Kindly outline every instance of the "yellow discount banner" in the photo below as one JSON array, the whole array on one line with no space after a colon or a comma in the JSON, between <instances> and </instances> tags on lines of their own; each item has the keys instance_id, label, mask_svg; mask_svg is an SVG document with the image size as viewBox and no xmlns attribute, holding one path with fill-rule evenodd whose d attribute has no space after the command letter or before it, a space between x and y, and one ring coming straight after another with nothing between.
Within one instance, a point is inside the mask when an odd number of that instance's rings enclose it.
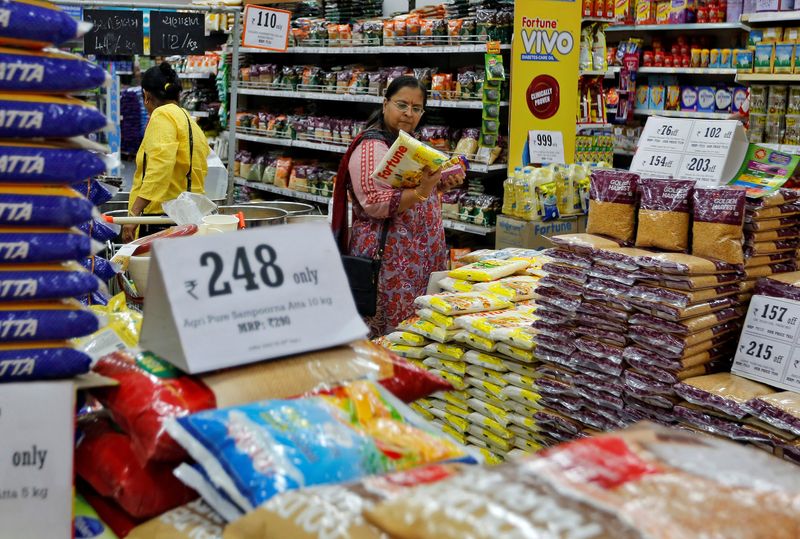
<instances>
[{"instance_id":1,"label":"yellow discount banner","mask_svg":"<svg viewBox=\"0 0 800 539\"><path fill-rule=\"evenodd\" d=\"M570 0L527 0L516 4L512 57L509 174L518 166L532 164L573 161L575 152L576 119L578 107L579 55L581 23L581 2Z\"/></svg>"}]
</instances>

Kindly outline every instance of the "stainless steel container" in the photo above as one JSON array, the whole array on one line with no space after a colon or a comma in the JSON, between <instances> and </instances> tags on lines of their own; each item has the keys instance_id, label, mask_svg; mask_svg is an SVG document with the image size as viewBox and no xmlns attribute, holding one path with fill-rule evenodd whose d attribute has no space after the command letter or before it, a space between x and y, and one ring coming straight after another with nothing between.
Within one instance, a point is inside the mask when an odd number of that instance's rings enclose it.
<instances>
[{"instance_id":1,"label":"stainless steel container","mask_svg":"<svg viewBox=\"0 0 800 539\"><path fill-rule=\"evenodd\" d=\"M252 228L271 225L284 224L288 216L288 212L282 209L278 208L250 205L237 205L233 206L218 206L218 212L223 215L235 215L241 212L244 214L246 228Z\"/></svg>"},{"instance_id":2,"label":"stainless steel container","mask_svg":"<svg viewBox=\"0 0 800 539\"><path fill-rule=\"evenodd\" d=\"M277 208L285 211L290 215L310 215L316 213L316 207L312 205L300 202L284 201L257 201L248 203L244 205L253 205L262 207Z\"/></svg>"}]
</instances>

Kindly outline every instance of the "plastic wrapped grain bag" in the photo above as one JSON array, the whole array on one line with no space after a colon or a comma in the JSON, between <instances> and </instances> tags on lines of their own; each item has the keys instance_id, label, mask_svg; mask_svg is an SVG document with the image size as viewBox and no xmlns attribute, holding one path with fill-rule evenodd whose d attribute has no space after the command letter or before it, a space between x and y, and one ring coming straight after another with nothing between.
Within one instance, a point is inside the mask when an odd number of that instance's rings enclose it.
<instances>
[{"instance_id":1,"label":"plastic wrapped grain bag","mask_svg":"<svg viewBox=\"0 0 800 539\"><path fill-rule=\"evenodd\" d=\"M0 226L34 226L67 228L89 221L92 217L95 207L91 202L74 190L66 186L26 186L0 185Z\"/></svg>"},{"instance_id":2,"label":"plastic wrapped grain bag","mask_svg":"<svg viewBox=\"0 0 800 539\"><path fill-rule=\"evenodd\" d=\"M800 394L789 391L774 393L757 397L749 401L745 405L745 409L751 414L763 421L779 429L783 429L797 436L800 436Z\"/></svg>"},{"instance_id":3,"label":"plastic wrapped grain bag","mask_svg":"<svg viewBox=\"0 0 800 539\"><path fill-rule=\"evenodd\" d=\"M529 263L523 260L502 260L488 259L463 266L449 272L448 276L455 279L484 282L493 281L512 275L518 271L528 269Z\"/></svg>"},{"instance_id":4,"label":"plastic wrapped grain bag","mask_svg":"<svg viewBox=\"0 0 800 539\"><path fill-rule=\"evenodd\" d=\"M448 292L468 292L473 289L474 283L470 281L459 279L455 279L451 277L446 277L438 281L438 285L444 290Z\"/></svg>"},{"instance_id":5,"label":"plastic wrapped grain bag","mask_svg":"<svg viewBox=\"0 0 800 539\"><path fill-rule=\"evenodd\" d=\"M103 248L102 244L96 242L81 232L65 229L8 228L0 228L0 263L30 263L57 262L73 260L82 260L98 252Z\"/></svg>"},{"instance_id":6,"label":"plastic wrapped grain bag","mask_svg":"<svg viewBox=\"0 0 800 539\"><path fill-rule=\"evenodd\" d=\"M425 308L416 310L416 315L420 317L421 319L429 321L446 330L457 329L457 325L456 323L457 317L448 316L427 308Z\"/></svg>"},{"instance_id":7,"label":"plastic wrapped grain bag","mask_svg":"<svg viewBox=\"0 0 800 539\"><path fill-rule=\"evenodd\" d=\"M17 50L0 47L0 91L62 94L93 89L104 85L109 79L107 72L97 65L78 56L58 51L48 51L38 52Z\"/></svg>"},{"instance_id":8,"label":"plastic wrapped grain bag","mask_svg":"<svg viewBox=\"0 0 800 539\"><path fill-rule=\"evenodd\" d=\"M40 49L49 45L58 45L79 38L91 28L91 24L77 21L56 6L48 2L37 0L3 0L0 4L0 44L9 46L33 49Z\"/></svg>"},{"instance_id":9,"label":"plastic wrapped grain bag","mask_svg":"<svg viewBox=\"0 0 800 539\"><path fill-rule=\"evenodd\" d=\"M204 469L213 483L228 495L234 503L249 511L280 493L302 487L355 480L367 475L403 470L434 462L475 459L449 439L431 429L404 405L373 382L356 382L337 389L332 396L267 401L231 408L207 411L170 421L166 428L174 439L183 445ZM242 440L247 440L247 453L243 452Z\"/></svg>"},{"instance_id":10,"label":"plastic wrapped grain bag","mask_svg":"<svg viewBox=\"0 0 800 539\"><path fill-rule=\"evenodd\" d=\"M0 303L0 342L65 340L92 334L99 329L99 322L95 314L85 308L76 301L72 300L55 300L39 302L14 302Z\"/></svg>"},{"instance_id":11,"label":"plastic wrapped grain bag","mask_svg":"<svg viewBox=\"0 0 800 539\"><path fill-rule=\"evenodd\" d=\"M427 345L430 342L422 336L414 333L399 331L388 334L387 339L392 343L419 347Z\"/></svg>"},{"instance_id":12,"label":"plastic wrapped grain bag","mask_svg":"<svg viewBox=\"0 0 800 539\"><path fill-rule=\"evenodd\" d=\"M446 343L454 340L458 331L452 330L445 330L429 321L423 320L415 315L399 324L397 329L402 331L414 333L440 343Z\"/></svg>"},{"instance_id":13,"label":"plastic wrapped grain bag","mask_svg":"<svg viewBox=\"0 0 800 539\"><path fill-rule=\"evenodd\" d=\"M75 349L67 341L49 341L47 342L0 344L0 383L39 380L69 378L89 372L91 357L81 351ZM4 327L0 321L0 328Z\"/></svg>"},{"instance_id":14,"label":"plastic wrapped grain bag","mask_svg":"<svg viewBox=\"0 0 800 539\"><path fill-rule=\"evenodd\" d=\"M0 266L0 302L11 301L50 299L57 299L75 297L91 293L99 290L101 286L100 279L75 262L61 264L21 265L12 265Z\"/></svg>"},{"instance_id":15,"label":"plastic wrapped grain bag","mask_svg":"<svg viewBox=\"0 0 800 539\"><path fill-rule=\"evenodd\" d=\"M0 142L0 183L53 184L77 183L105 172L106 164L103 158L92 152L80 149L66 148L50 143L7 141ZM94 204L100 204L93 200Z\"/></svg>"},{"instance_id":16,"label":"plastic wrapped grain bag","mask_svg":"<svg viewBox=\"0 0 800 539\"><path fill-rule=\"evenodd\" d=\"M121 230L121 226L96 219L91 220L77 225L76 228L87 235L94 240L103 243L110 241L112 241L120 235Z\"/></svg>"},{"instance_id":17,"label":"plastic wrapped grain bag","mask_svg":"<svg viewBox=\"0 0 800 539\"><path fill-rule=\"evenodd\" d=\"M0 138L67 138L90 134L108 127L108 120L97 109L78 99L41 95L27 95L7 93L0 93Z\"/></svg>"},{"instance_id":18,"label":"plastic wrapped grain bag","mask_svg":"<svg viewBox=\"0 0 800 539\"><path fill-rule=\"evenodd\" d=\"M404 188L413 188L419 185L422 175L422 169L426 166L433 170L437 170L449 159L447 155L415 139L405 132L401 130L397 139L389 149L381 162L372 174L372 178L377 181L381 181L393 187Z\"/></svg>"},{"instance_id":19,"label":"plastic wrapped grain bag","mask_svg":"<svg viewBox=\"0 0 800 539\"><path fill-rule=\"evenodd\" d=\"M486 283L479 283L474 286L474 290L491 292L499 296L507 298L511 301L515 302L532 299L535 291L539 283L539 278L530 276L513 276Z\"/></svg>"},{"instance_id":20,"label":"plastic wrapped grain bag","mask_svg":"<svg viewBox=\"0 0 800 539\"><path fill-rule=\"evenodd\" d=\"M452 316L500 310L513 306L511 302L488 292L465 292L459 293L421 296L415 299L415 305L422 308L429 308L447 316Z\"/></svg>"},{"instance_id":21,"label":"plastic wrapped grain bag","mask_svg":"<svg viewBox=\"0 0 800 539\"><path fill-rule=\"evenodd\" d=\"M749 413L746 404L749 400L774 394L775 390L768 386L728 373L719 373L687 379L675 385L675 392L681 397L694 404L715 409L738 419L745 417Z\"/></svg>"},{"instance_id":22,"label":"plastic wrapped grain bag","mask_svg":"<svg viewBox=\"0 0 800 539\"><path fill-rule=\"evenodd\" d=\"M114 263L102 257L96 256L90 256L81 259L79 263L89 271L93 273L103 281L108 281L115 277L115 275L121 272L121 268Z\"/></svg>"}]
</instances>

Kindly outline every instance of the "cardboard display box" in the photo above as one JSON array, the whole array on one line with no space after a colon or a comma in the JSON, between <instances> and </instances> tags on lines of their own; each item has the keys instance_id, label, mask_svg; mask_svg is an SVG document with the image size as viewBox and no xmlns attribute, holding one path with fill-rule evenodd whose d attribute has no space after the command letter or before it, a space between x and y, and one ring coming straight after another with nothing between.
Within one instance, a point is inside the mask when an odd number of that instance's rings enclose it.
<instances>
[{"instance_id":1,"label":"cardboard display box","mask_svg":"<svg viewBox=\"0 0 800 539\"><path fill-rule=\"evenodd\" d=\"M546 238L557 235L580 233L585 232L586 224L586 216L568 217L551 221L525 221L502 215L497 217L496 244L496 249L515 247L537 249L551 248L552 244Z\"/></svg>"}]
</instances>

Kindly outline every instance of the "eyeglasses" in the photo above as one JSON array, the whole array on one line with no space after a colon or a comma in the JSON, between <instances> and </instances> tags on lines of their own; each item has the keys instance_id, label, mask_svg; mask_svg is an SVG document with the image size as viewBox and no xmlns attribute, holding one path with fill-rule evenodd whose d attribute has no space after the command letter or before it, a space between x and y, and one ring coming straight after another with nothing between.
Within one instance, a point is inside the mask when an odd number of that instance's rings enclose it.
<instances>
[{"instance_id":1,"label":"eyeglasses","mask_svg":"<svg viewBox=\"0 0 800 539\"><path fill-rule=\"evenodd\" d=\"M424 107L418 106L412 106L405 102L401 101L390 101L396 107L398 111L404 113L410 110L414 115L419 116L423 115L425 111Z\"/></svg>"}]
</instances>

